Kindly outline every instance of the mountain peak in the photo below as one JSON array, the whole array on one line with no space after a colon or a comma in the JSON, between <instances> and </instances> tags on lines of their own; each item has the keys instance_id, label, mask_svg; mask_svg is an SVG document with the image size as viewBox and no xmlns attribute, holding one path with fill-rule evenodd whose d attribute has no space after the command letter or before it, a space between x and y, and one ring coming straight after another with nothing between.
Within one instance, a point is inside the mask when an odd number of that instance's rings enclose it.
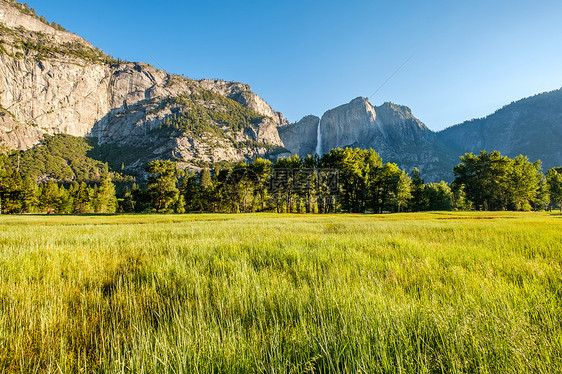
<instances>
[{"instance_id":1,"label":"mountain peak","mask_svg":"<svg viewBox=\"0 0 562 374\"><path fill-rule=\"evenodd\" d=\"M392 126L411 126L418 129L422 131L430 131L425 125L425 124L415 117L412 113L411 109L407 106L395 104L391 102L386 102L381 105L375 108L379 119L387 125Z\"/></svg>"},{"instance_id":2,"label":"mountain peak","mask_svg":"<svg viewBox=\"0 0 562 374\"><path fill-rule=\"evenodd\" d=\"M178 159L183 168L196 168L202 163L209 162L249 160L258 155L264 156L282 146L276 127L287 123L282 114L275 111L245 84L218 80L193 80L159 70L148 64L123 62L105 54L85 40L38 16L33 9L12 0L0 0L0 140L0 145L10 149L27 149L40 142L45 134L64 134L96 137L99 145L107 153L102 158L133 171L141 170L146 162L152 159Z\"/></svg>"},{"instance_id":3,"label":"mountain peak","mask_svg":"<svg viewBox=\"0 0 562 374\"><path fill-rule=\"evenodd\" d=\"M349 102L349 104L354 105L364 103L362 104L367 104L371 105L368 98L359 96L353 99Z\"/></svg>"},{"instance_id":4,"label":"mountain peak","mask_svg":"<svg viewBox=\"0 0 562 374\"><path fill-rule=\"evenodd\" d=\"M377 107L375 108L378 110L389 110L394 112L402 118L405 119L410 119L415 118L412 114L411 109L407 106L396 104L388 101Z\"/></svg>"}]
</instances>

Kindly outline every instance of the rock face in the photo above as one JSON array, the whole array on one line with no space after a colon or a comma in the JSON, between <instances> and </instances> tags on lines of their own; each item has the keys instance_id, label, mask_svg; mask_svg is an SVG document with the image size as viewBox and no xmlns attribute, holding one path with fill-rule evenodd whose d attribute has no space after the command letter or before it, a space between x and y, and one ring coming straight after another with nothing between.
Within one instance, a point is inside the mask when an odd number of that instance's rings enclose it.
<instances>
[{"instance_id":1,"label":"rock face","mask_svg":"<svg viewBox=\"0 0 562 374\"><path fill-rule=\"evenodd\" d=\"M287 126L279 127L278 129L279 135L285 147L290 153L302 156L310 155L314 154L317 144L317 131L320 118L312 115L310 115L305 117L298 122Z\"/></svg>"},{"instance_id":2,"label":"rock face","mask_svg":"<svg viewBox=\"0 0 562 374\"><path fill-rule=\"evenodd\" d=\"M66 133L77 136L83 136L89 133L93 125L109 111L111 106L111 98L108 93L111 81L108 67L100 65L88 65L82 66L65 59L39 61L23 58L18 60L2 53L0 57L0 103L12 117L15 127L9 128L0 135L9 147L20 148L27 148L36 143L41 133ZM6 136L9 131L14 131L18 137Z\"/></svg>"},{"instance_id":3,"label":"rock face","mask_svg":"<svg viewBox=\"0 0 562 374\"><path fill-rule=\"evenodd\" d=\"M215 80L196 81L164 72L147 64L116 61L80 37L50 26L32 14L24 14L22 6L10 0L0 0L0 146L12 149L26 149L37 143L44 134L64 133L77 136L95 136L101 144L125 147L144 148L143 158L131 163L141 164L151 158L175 158L189 166L189 161L239 161L266 154L282 144L276 127L288 124L283 115L275 111L245 84ZM169 124L170 118L183 120L183 127L178 129ZM195 113L198 119L189 120ZM226 117L220 112L232 114ZM174 100L180 96L185 100ZM168 123L168 130L162 123Z\"/></svg>"},{"instance_id":4,"label":"rock face","mask_svg":"<svg viewBox=\"0 0 562 374\"><path fill-rule=\"evenodd\" d=\"M328 111L322 116L319 129L321 133L320 139L321 143L318 148L321 152L328 151L333 148L355 145L366 140L366 137L373 137L386 136L382 130L380 121L377 121L375 110L370 104L367 99L358 97L349 103Z\"/></svg>"},{"instance_id":5,"label":"rock face","mask_svg":"<svg viewBox=\"0 0 562 374\"><path fill-rule=\"evenodd\" d=\"M38 32L48 34L57 43L61 44L74 42L87 44L89 47L93 48L88 42L74 34L72 34L63 30L59 30L43 21L41 21L39 17L29 12L26 13L26 7L12 0L2 0L0 3L0 19L4 26L11 29L15 29L20 27L33 32Z\"/></svg>"},{"instance_id":6,"label":"rock face","mask_svg":"<svg viewBox=\"0 0 562 374\"><path fill-rule=\"evenodd\" d=\"M319 117L307 116L297 123L289 126L282 127L278 130L286 148L293 153L301 155L311 154L319 150L323 153L329 152L331 148L348 147L371 148L378 152L386 162L395 162L402 168L408 171L415 167L419 168L426 179L430 181L443 179L447 180L451 179L451 171L456 158L448 148L421 122L413 116L409 108L390 103L385 103L378 107L374 107L366 98L358 97L349 103L327 111L322 117L318 127ZM317 139L322 140L319 148ZM322 136L318 137L318 128Z\"/></svg>"},{"instance_id":7,"label":"rock face","mask_svg":"<svg viewBox=\"0 0 562 374\"><path fill-rule=\"evenodd\" d=\"M470 152L476 153L485 150L489 151L496 150L511 157L515 157L521 154L526 155L532 163L538 159L542 161L544 170L562 165L562 89L540 94L512 103L502 108L485 118L468 121L446 129L438 133L439 138L450 146L459 154Z\"/></svg>"},{"instance_id":8,"label":"rock face","mask_svg":"<svg viewBox=\"0 0 562 374\"><path fill-rule=\"evenodd\" d=\"M27 149L38 143L45 134L67 133L71 135L96 137L101 147L100 158L138 172L146 162L157 158L174 159L187 168L199 168L202 162L247 161L259 155L271 158L296 154L303 156L316 153L325 153L336 147L374 148L387 162L394 162L407 171L417 166L427 181L451 180L453 167L462 153L497 150L512 157L523 154L532 160L541 159L545 169L562 164L562 89L528 98L504 107L486 118L471 121L434 133L413 116L409 108L390 103L375 107L365 98L359 97L346 104L328 111L322 117L308 116L290 125L282 114L274 110L245 84L218 80L193 80L161 71L147 64L124 62L114 59L76 35L67 32L58 25L51 25L24 6L12 0L0 0L0 147L12 149Z\"/></svg>"},{"instance_id":9,"label":"rock face","mask_svg":"<svg viewBox=\"0 0 562 374\"><path fill-rule=\"evenodd\" d=\"M279 128L280 138L290 152L304 156L315 152L326 153L332 148L347 147L371 148L378 152L386 162L394 162L407 171L417 167L427 181L452 180L452 169L459 161L459 156L469 152L477 153L483 150L497 150L510 157L515 157L521 154L528 156L531 161L542 160L544 170L562 165L562 93L561 89L521 100L506 106L485 118L468 121L436 133L428 129L423 123L413 116L409 108L391 103L385 103L378 107L372 106L366 98L356 98L349 103L328 111L320 118L309 115L297 123ZM322 140L319 147L317 139ZM318 128L322 133L318 137Z\"/></svg>"},{"instance_id":10,"label":"rock face","mask_svg":"<svg viewBox=\"0 0 562 374\"><path fill-rule=\"evenodd\" d=\"M224 96L232 99L263 115L272 119L274 123L281 125L285 125L289 124L282 113L274 111L269 104L260 97L251 91L250 85L236 82L229 82L218 80L203 79L203 80L198 81L201 87L220 94Z\"/></svg>"}]
</instances>

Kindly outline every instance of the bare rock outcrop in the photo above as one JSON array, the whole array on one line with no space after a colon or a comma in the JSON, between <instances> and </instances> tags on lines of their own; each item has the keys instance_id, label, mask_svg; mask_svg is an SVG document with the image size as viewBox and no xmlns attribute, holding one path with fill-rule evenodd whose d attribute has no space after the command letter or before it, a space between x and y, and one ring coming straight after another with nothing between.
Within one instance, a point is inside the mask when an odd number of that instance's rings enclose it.
<instances>
[{"instance_id":1,"label":"bare rock outcrop","mask_svg":"<svg viewBox=\"0 0 562 374\"><path fill-rule=\"evenodd\" d=\"M293 154L296 154L302 156L311 155L315 153L317 142L317 135L318 125L320 118L316 116L310 115L305 117L295 124L288 125L278 128L279 135L285 148Z\"/></svg>"},{"instance_id":2,"label":"bare rock outcrop","mask_svg":"<svg viewBox=\"0 0 562 374\"><path fill-rule=\"evenodd\" d=\"M327 111L322 117L318 127L319 117L309 116L294 124L280 128L280 135L287 149L296 154L303 156L317 152L328 153L332 148L355 147L367 149L371 148L378 152L386 162L395 162L402 168L408 171L415 167L419 168L428 181L450 180L452 175L450 171L456 158L452 151L438 140L436 135L431 131L420 121L413 116L409 108L391 103L385 103L377 107L373 106L367 98L359 97L348 103ZM320 147L317 146L317 140L321 141ZM322 133L318 137L318 129Z\"/></svg>"},{"instance_id":3,"label":"bare rock outcrop","mask_svg":"<svg viewBox=\"0 0 562 374\"><path fill-rule=\"evenodd\" d=\"M198 81L167 73L148 64L123 62L106 55L82 38L51 26L34 15L24 12L27 8L10 0L0 0L0 146L11 149L27 149L38 143L44 134L64 133L76 136L92 136L97 138L100 145L135 148L143 158L131 163L132 168L151 158L172 158L185 163L247 160L282 146L276 127L288 124L281 113L276 112L246 84L216 80L204 80ZM236 105L205 92L213 93L235 101Z\"/></svg>"},{"instance_id":4,"label":"bare rock outcrop","mask_svg":"<svg viewBox=\"0 0 562 374\"><path fill-rule=\"evenodd\" d=\"M253 110L258 113L270 118L278 125L280 126L289 124L282 113L273 110L270 105L252 91L249 85L237 82L231 82L220 80L203 79L198 81L200 85L204 88L220 94L224 96L232 99Z\"/></svg>"}]
</instances>

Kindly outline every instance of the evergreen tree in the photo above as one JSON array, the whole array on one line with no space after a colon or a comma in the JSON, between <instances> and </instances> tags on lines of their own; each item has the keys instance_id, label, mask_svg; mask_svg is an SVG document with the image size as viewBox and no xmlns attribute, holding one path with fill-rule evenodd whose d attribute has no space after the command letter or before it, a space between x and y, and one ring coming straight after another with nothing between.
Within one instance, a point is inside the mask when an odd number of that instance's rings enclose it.
<instances>
[{"instance_id":1,"label":"evergreen tree","mask_svg":"<svg viewBox=\"0 0 562 374\"><path fill-rule=\"evenodd\" d=\"M141 212L146 211L152 209L151 204L151 196L149 196L149 192L141 189L137 183L133 183L131 191L132 200L134 201L134 212Z\"/></svg>"},{"instance_id":2,"label":"evergreen tree","mask_svg":"<svg viewBox=\"0 0 562 374\"><path fill-rule=\"evenodd\" d=\"M532 208L537 211L547 210L550 202L550 197L548 189L547 178L541 172L540 176L540 180L539 185L536 196L531 202Z\"/></svg>"},{"instance_id":3,"label":"evergreen tree","mask_svg":"<svg viewBox=\"0 0 562 374\"><path fill-rule=\"evenodd\" d=\"M378 213L382 213L385 211L393 211L395 206L394 201L398 191L398 187L401 176L403 172L395 163L386 163L374 177L370 183L370 189L371 195L370 199L373 212Z\"/></svg>"},{"instance_id":4,"label":"evergreen tree","mask_svg":"<svg viewBox=\"0 0 562 374\"><path fill-rule=\"evenodd\" d=\"M184 195L181 195L180 193L179 197L176 202L175 207L174 209L176 213L180 214L184 214L185 212L185 200Z\"/></svg>"},{"instance_id":5,"label":"evergreen tree","mask_svg":"<svg viewBox=\"0 0 562 374\"><path fill-rule=\"evenodd\" d=\"M73 197L69 190L60 185L58 193L58 200L56 205L55 212L59 214L66 213L72 213L74 210L74 202Z\"/></svg>"},{"instance_id":6,"label":"evergreen tree","mask_svg":"<svg viewBox=\"0 0 562 374\"><path fill-rule=\"evenodd\" d=\"M490 153L483 151L477 157L471 153L461 156L461 163L454 168L455 179L453 183L455 190L463 186L468 200L473 204L476 209L489 210L503 210L507 209L520 210L528 210L538 193L541 181L540 162L530 163L524 155L513 159L501 155L497 150Z\"/></svg>"},{"instance_id":7,"label":"evergreen tree","mask_svg":"<svg viewBox=\"0 0 562 374\"><path fill-rule=\"evenodd\" d=\"M268 196L267 191L269 177L271 173L272 164L271 161L265 160L259 157L258 156L248 167L249 172L251 173L254 184L254 192L257 198L257 203L262 211L265 209L266 201Z\"/></svg>"},{"instance_id":8,"label":"evergreen tree","mask_svg":"<svg viewBox=\"0 0 562 374\"><path fill-rule=\"evenodd\" d=\"M533 164L529 162L527 157L520 155L511 161L510 179L508 187L509 200L509 208L516 210L531 210L531 202L534 201L538 194L540 185L543 176L541 172L540 174L541 166L540 160Z\"/></svg>"},{"instance_id":9,"label":"evergreen tree","mask_svg":"<svg viewBox=\"0 0 562 374\"><path fill-rule=\"evenodd\" d=\"M21 193L22 195L22 186L23 182L20 173L14 169L9 168L3 171L0 181L0 189L1 213L20 213L22 210Z\"/></svg>"},{"instance_id":10,"label":"evergreen tree","mask_svg":"<svg viewBox=\"0 0 562 374\"><path fill-rule=\"evenodd\" d=\"M208 190L204 192L205 194L202 200L205 204L209 204L208 207L210 211L220 212L227 211L229 207L230 196L225 192L225 183L230 173L230 169L224 168L216 168L214 174L213 182L212 187Z\"/></svg>"},{"instance_id":11,"label":"evergreen tree","mask_svg":"<svg viewBox=\"0 0 562 374\"><path fill-rule=\"evenodd\" d=\"M467 211L472 209L472 203L467 199L464 187L462 184L461 186L457 188L453 188L453 205L455 209L456 210Z\"/></svg>"},{"instance_id":12,"label":"evergreen tree","mask_svg":"<svg viewBox=\"0 0 562 374\"><path fill-rule=\"evenodd\" d=\"M201 171L200 180L200 185L204 188L202 189L207 189L211 187L212 181L212 180L209 168L205 168Z\"/></svg>"},{"instance_id":13,"label":"evergreen tree","mask_svg":"<svg viewBox=\"0 0 562 374\"><path fill-rule=\"evenodd\" d=\"M5 186L6 171L5 167L5 163L7 159L7 155L3 154L4 153L0 152L0 213L1 215L4 211L4 198L3 194L6 187Z\"/></svg>"},{"instance_id":14,"label":"evergreen tree","mask_svg":"<svg viewBox=\"0 0 562 374\"><path fill-rule=\"evenodd\" d=\"M399 177L396 189L396 200L397 204L398 212L401 212L402 210L407 204L412 197L411 190L411 180L409 176L403 171L402 171Z\"/></svg>"},{"instance_id":15,"label":"evergreen tree","mask_svg":"<svg viewBox=\"0 0 562 374\"><path fill-rule=\"evenodd\" d=\"M117 201L115 193L115 187L110 177L106 174L101 180L100 185L95 195L93 204L96 213L115 213L117 206Z\"/></svg>"},{"instance_id":16,"label":"evergreen tree","mask_svg":"<svg viewBox=\"0 0 562 374\"><path fill-rule=\"evenodd\" d=\"M132 191L127 187L124 192L123 197L120 201L119 206L119 211L122 212L128 213L136 211L135 210L135 202Z\"/></svg>"},{"instance_id":17,"label":"evergreen tree","mask_svg":"<svg viewBox=\"0 0 562 374\"><path fill-rule=\"evenodd\" d=\"M198 178L196 174L185 170L182 175L180 180L178 189L181 196L184 196L185 209L189 211L200 211L204 209L205 202L201 201L204 197L202 192L203 190L202 186L198 182Z\"/></svg>"},{"instance_id":18,"label":"evergreen tree","mask_svg":"<svg viewBox=\"0 0 562 374\"><path fill-rule=\"evenodd\" d=\"M562 212L562 170L557 170L560 168L553 168L548 171L547 175L547 179L548 191L550 195L551 205L556 206L557 204L560 209L561 214Z\"/></svg>"},{"instance_id":19,"label":"evergreen tree","mask_svg":"<svg viewBox=\"0 0 562 374\"><path fill-rule=\"evenodd\" d=\"M49 180L41 186L41 191L39 199L39 206L41 211L51 214L56 212L56 210L60 203L59 194L59 188L57 183L52 180Z\"/></svg>"},{"instance_id":20,"label":"evergreen tree","mask_svg":"<svg viewBox=\"0 0 562 374\"><path fill-rule=\"evenodd\" d=\"M148 163L146 170L150 175L148 179L148 190L147 192L150 198L152 206L155 210L157 212L167 211L176 201L180 192L176 186L178 173L175 162L170 161L156 160Z\"/></svg>"},{"instance_id":21,"label":"evergreen tree","mask_svg":"<svg viewBox=\"0 0 562 374\"><path fill-rule=\"evenodd\" d=\"M277 211L280 212L282 211L290 213L296 211L298 196L295 190L295 178L297 178L302 168L302 161L298 155L294 155L290 157L278 159L273 166L275 170L275 175L274 198L276 202Z\"/></svg>"},{"instance_id":22,"label":"evergreen tree","mask_svg":"<svg viewBox=\"0 0 562 374\"><path fill-rule=\"evenodd\" d=\"M424 211L428 209L428 204L427 197L425 193L425 184L418 169L414 168L410 174L412 181L411 192L412 196L411 203L411 211Z\"/></svg>"},{"instance_id":23,"label":"evergreen tree","mask_svg":"<svg viewBox=\"0 0 562 374\"><path fill-rule=\"evenodd\" d=\"M201 211L208 210L214 210L213 207L216 200L216 186L214 185L210 170L208 168L204 168L199 174L199 178L198 182L199 186L196 193L195 189L191 192L195 193L194 197L196 197L194 203L193 210L197 210ZM217 171L215 168L215 175Z\"/></svg>"},{"instance_id":24,"label":"evergreen tree","mask_svg":"<svg viewBox=\"0 0 562 374\"><path fill-rule=\"evenodd\" d=\"M425 186L425 192L426 198L428 202L428 209L434 211L447 211L452 210L453 204L453 194L451 189L447 183L443 181L439 183L430 183Z\"/></svg>"},{"instance_id":25,"label":"evergreen tree","mask_svg":"<svg viewBox=\"0 0 562 374\"><path fill-rule=\"evenodd\" d=\"M91 210L91 199L93 192L86 184L85 182L81 182L78 186L74 188L74 212L81 214L85 213L89 213Z\"/></svg>"},{"instance_id":26,"label":"evergreen tree","mask_svg":"<svg viewBox=\"0 0 562 374\"><path fill-rule=\"evenodd\" d=\"M370 194L371 190L376 183L377 177L382 169L382 161L377 153L372 150L368 150L345 148L347 149L333 149L322 157L321 162L322 167L337 169L339 174L338 180L340 189L339 194L340 203L343 210L349 212L364 212L369 202Z\"/></svg>"},{"instance_id":27,"label":"evergreen tree","mask_svg":"<svg viewBox=\"0 0 562 374\"><path fill-rule=\"evenodd\" d=\"M223 181L225 196L227 198L226 205L230 211L235 213L242 212L249 212L253 211L256 199L254 175L249 169L248 165L242 162L240 162L233 167L226 176L225 180Z\"/></svg>"},{"instance_id":28,"label":"evergreen tree","mask_svg":"<svg viewBox=\"0 0 562 374\"><path fill-rule=\"evenodd\" d=\"M39 188L36 182L33 181L30 176L26 176L23 180L21 197L22 211L28 213L34 212L38 209L39 199Z\"/></svg>"}]
</instances>

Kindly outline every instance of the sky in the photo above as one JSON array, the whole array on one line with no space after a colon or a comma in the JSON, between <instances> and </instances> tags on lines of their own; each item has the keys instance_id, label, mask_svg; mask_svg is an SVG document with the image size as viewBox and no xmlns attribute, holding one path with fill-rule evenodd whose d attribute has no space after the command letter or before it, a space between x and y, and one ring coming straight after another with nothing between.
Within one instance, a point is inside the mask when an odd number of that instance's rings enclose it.
<instances>
[{"instance_id":1,"label":"sky","mask_svg":"<svg viewBox=\"0 0 562 374\"><path fill-rule=\"evenodd\" d=\"M410 107L414 115L434 131L471 119L482 117L515 100L562 87L562 0L475 0L471 1L411 0L380 1L242 0L157 1L139 0L25 0L37 13L79 35L115 58L146 62L164 70L196 79L213 78L246 83L275 109L294 122L309 114L321 115L327 110L350 101L357 96L369 97L374 106L389 101Z\"/></svg>"}]
</instances>

